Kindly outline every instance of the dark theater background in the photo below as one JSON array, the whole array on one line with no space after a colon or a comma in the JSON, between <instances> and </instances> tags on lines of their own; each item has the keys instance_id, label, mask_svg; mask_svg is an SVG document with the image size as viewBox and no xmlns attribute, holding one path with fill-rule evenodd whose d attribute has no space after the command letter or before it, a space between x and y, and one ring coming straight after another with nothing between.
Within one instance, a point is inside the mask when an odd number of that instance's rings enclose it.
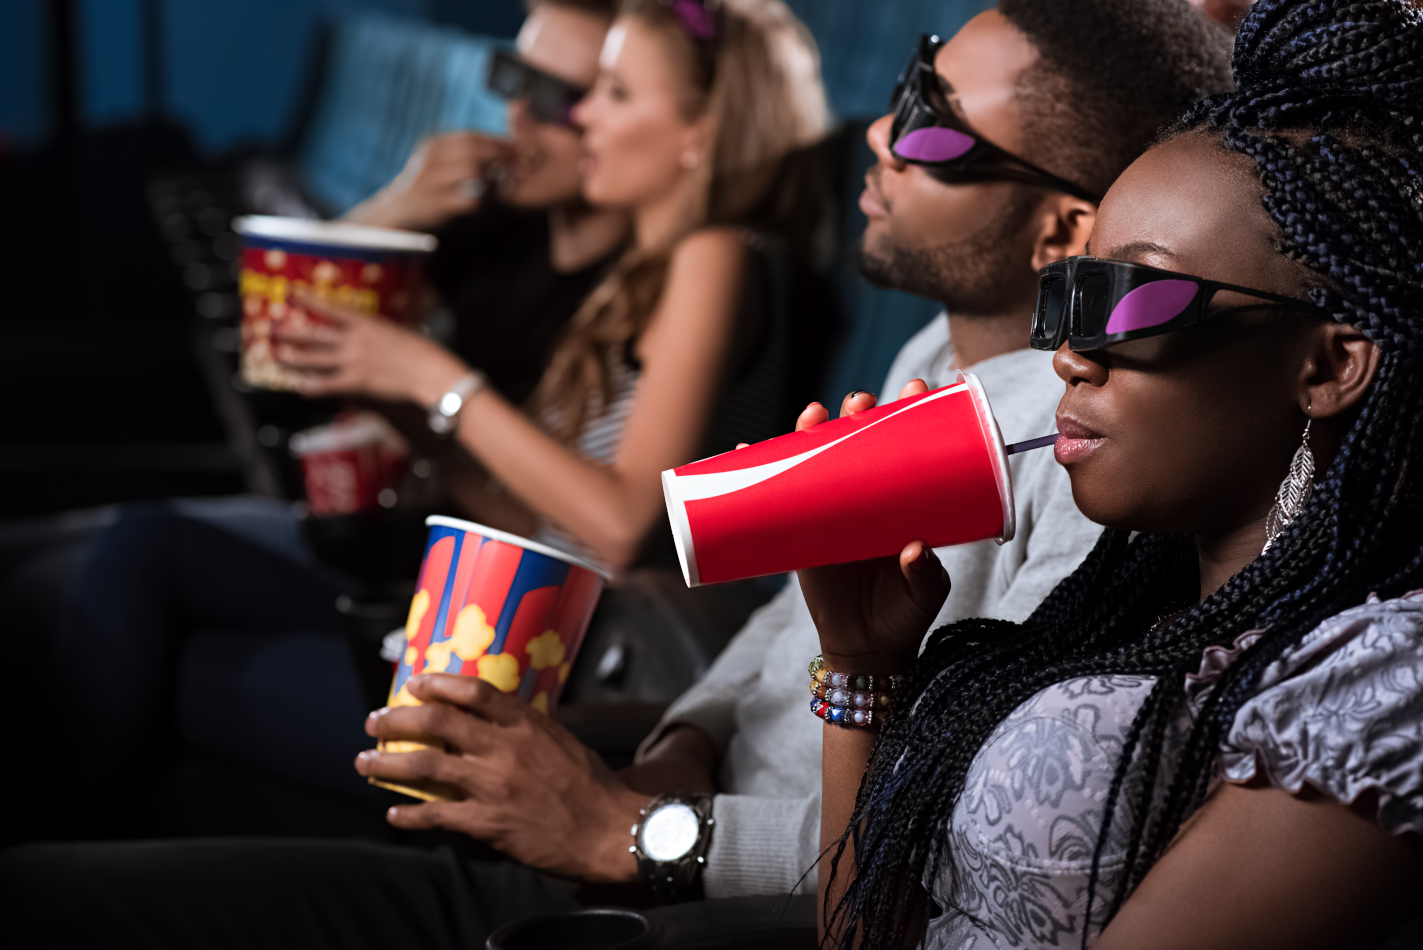
<instances>
[{"instance_id":1,"label":"dark theater background","mask_svg":"<svg viewBox=\"0 0 1423 950\"><path fill-rule=\"evenodd\" d=\"M475 78L482 49L512 37L524 13L519 0L5 0L0 5L0 222L0 520L128 499L249 492L291 496L292 464L283 440L304 421L291 396L280 406L232 381L237 339L232 215L247 210L336 215L394 173L418 135L464 124L499 124L502 114ZM978 0L790 0L817 38L834 107L842 120L876 115L915 36L924 31L951 32L986 4ZM898 344L933 313L931 304L882 294L887 303L873 341L842 341L841 375L879 379Z\"/></svg>"}]
</instances>

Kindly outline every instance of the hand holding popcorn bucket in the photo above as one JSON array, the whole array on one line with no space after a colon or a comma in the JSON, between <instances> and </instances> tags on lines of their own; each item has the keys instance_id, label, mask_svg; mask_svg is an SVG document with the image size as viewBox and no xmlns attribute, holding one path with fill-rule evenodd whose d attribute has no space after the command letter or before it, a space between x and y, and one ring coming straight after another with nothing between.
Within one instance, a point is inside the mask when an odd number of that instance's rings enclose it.
<instances>
[{"instance_id":1,"label":"hand holding popcorn bucket","mask_svg":"<svg viewBox=\"0 0 1423 950\"><path fill-rule=\"evenodd\" d=\"M237 218L232 226L244 239L240 285L243 306L241 375L252 386L281 390L296 390L303 375L278 363L271 343L276 332L285 326L326 325L327 319L291 302L291 291L298 286L308 288L319 297L371 315L380 315L406 325L416 323L424 259L439 243L431 235L386 228L284 217L255 215Z\"/></svg>"},{"instance_id":2,"label":"hand holding popcorn bucket","mask_svg":"<svg viewBox=\"0 0 1423 950\"><path fill-rule=\"evenodd\" d=\"M434 515L426 520L430 533L405 631L405 647L396 667L389 700L391 706L421 704L406 688L410 675L438 672L477 677L544 712L552 711L557 702L605 582L612 577L605 567L521 537L477 524ZM371 783L426 800L450 800L458 796L453 790L432 785L403 785L370 779ZM440 739L424 742L382 741L381 751L406 752L432 747L444 749Z\"/></svg>"},{"instance_id":3,"label":"hand holding popcorn bucket","mask_svg":"<svg viewBox=\"0 0 1423 950\"><path fill-rule=\"evenodd\" d=\"M1001 544L1013 538L1016 525L1008 455L1052 444L1057 435L1006 446L978 378L967 372L951 385L664 472L664 492L680 563L689 587L895 554L914 539L936 547L994 538Z\"/></svg>"}]
</instances>

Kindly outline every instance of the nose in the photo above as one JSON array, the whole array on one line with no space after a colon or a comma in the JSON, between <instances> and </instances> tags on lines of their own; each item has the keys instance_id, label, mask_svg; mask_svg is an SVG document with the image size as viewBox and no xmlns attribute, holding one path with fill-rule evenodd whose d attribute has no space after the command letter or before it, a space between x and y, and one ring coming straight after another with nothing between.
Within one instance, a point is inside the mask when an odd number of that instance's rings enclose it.
<instances>
[{"instance_id":1,"label":"nose","mask_svg":"<svg viewBox=\"0 0 1423 950\"><path fill-rule=\"evenodd\" d=\"M1069 387L1080 384L1096 387L1104 386L1110 374L1105 364L1094 358L1088 353L1071 351L1068 343L1064 342L1055 353L1053 359L1053 368L1056 373Z\"/></svg>"},{"instance_id":2,"label":"nose","mask_svg":"<svg viewBox=\"0 0 1423 950\"><path fill-rule=\"evenodd\" d=\"M890 149L890 131L893 119L892 115L886 114L871 124L866 133L866 141L876 156L880 164L892 168L896 171L901 171L906 167L906 163L894 156Z\"/></svg>"},{"instance_id":3,"label":"nose","mask_svg":"<svg viewBox=\"0 0 1423 950\"><path fill-rule=\"evenodd\" d=\"M591 110L592 93L590 92L574 104L570 111L570 117L573 124L580 130L586 127Z\"/></svg>"}]
</instances>

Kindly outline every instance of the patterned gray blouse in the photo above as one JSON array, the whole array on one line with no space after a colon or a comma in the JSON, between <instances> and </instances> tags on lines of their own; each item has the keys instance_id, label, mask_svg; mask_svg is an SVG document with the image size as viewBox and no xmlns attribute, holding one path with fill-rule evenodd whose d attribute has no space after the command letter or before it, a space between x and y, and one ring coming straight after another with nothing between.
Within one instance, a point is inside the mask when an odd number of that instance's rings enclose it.
<instances>
[{"instance_id":1,"label":"patterned gray blouse","mask_svg":"<svg viewBox=\"0 0 1423 950\"><path fill-rule=\"evenodd\" d=\"M965 789L949 825L951 863L924 883L943 913L930 921L924 946L933 950L1079 947L1085 925L1095 939L1121 880L1132 814L1124 803L1118 807L1104 852L1090 926L1084 920L1089 873L1110 785L1126 733L1154 680L1144 676L1104 676L1069 680L1047 688L1017 709L1001 724L970 766ZM1241 707L1219 752L1223 780L1247 782L1260 773L1275 786L1297 793L1305 782L1347 804L1367 789L1379 793L1379 824L1393 833L1423 833L1423 594L1423 590L1384 603L1374 598L1323 623L1264 671L1257 695ZM1232 649L1207 649L1199 674L1188 676L1186 709L1167 738L1167 756L1184 738L1191 716L1221 673L1257 635L1246 633Z\"/></svg>"}]
</instances>

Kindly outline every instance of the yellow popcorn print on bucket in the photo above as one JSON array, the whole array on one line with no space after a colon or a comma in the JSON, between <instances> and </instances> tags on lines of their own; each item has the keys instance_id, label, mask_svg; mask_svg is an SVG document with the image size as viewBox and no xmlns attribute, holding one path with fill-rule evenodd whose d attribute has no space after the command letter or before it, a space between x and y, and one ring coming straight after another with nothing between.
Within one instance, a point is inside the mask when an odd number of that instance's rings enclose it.
<instances>
[{"instance_id":1,"label":"yellow popcorn print on bucket","mask_svg":"<svg viewBox=\"0 0 1423 950\"><path fill-rule=\"evenodd\" d=\"M550 629L527 643L526 651L530 659L532 668L536 670L557 666L563 662L565 651L564 645L556 632Z\"/></svg>"},{"instance_id":2,"label":"yellow popcorn print on bucket","mask_svg":"<svg viewBox=\"0 0 1423 950\"><path fill-rule=\"evenodd\" d=\"M488 623L482 608L476 605L469 605L460 611L455 620L454 631L449 639L430 645L426 651L426 672L443 672L448 670L451 655L457 656L466 663L482 657L494 639L495 631Z\"/></svg>"},{"instance_id":3,"label":"yellow popcorn print on bucket","mask_svg":"<svg viewBox=\"0 0 1423 950\"><path fill-rule=\"evenodd\" d=\"M447 672L451 652L449 640L429 645L425 652L425 664L421 673Z\"/></svg>"},{"instance_id":4,"label":"yellow popcorn print on bucket","mask_svg":"<svg viewBox=\"0 0 1423 950\"><path fill-rule=\"evenodd\" d=\"M418 632L420 624L430 605L430 596L428 591L422 588L415 595L412 601L405 628L407 641L414 639Z\"/></svg>"},{"instance_id":5,"label":"yellow popcorn print on bucket","mask_svg":"<svg viewBox=\"0 0 1423 950\"><path fill-rule=\"evenodd\" d=\"M483 655L495 638L495 630L489 623L482 608L477 605L469 605L460 611L456 619L454 633L449 641L455 654L464 661L475 660Z\"/></svg>"},{"instance_id":6,"label":"yellow popcorn print on bucket","mask_svg":"<svg viewBox=\"0 0 1423 950\"><path fill-rule=\"evenodd\" d=\"M542 713L547 714L548 710L549 697L547 691L542 691L534 695L530 703L530 707Z\"/></svg>"},{"instance_id":7,"label":"yellow popcorn print on bucket","mask_svg":"<svg viewBox=\"0 0 1423 950\"><path fill-rule=\"evenodd\" d=\"M514 692L518 687L520 678L518 661L511 654L502 653L493 655L485 655L478 658L477 663L478 677L504 692Z\"/></svg>"},{"instance_id":8,"label":"yellow popcorn print on bucket","mask_svg":"<svg viewBox=\"0 0 1423 950\"><path fill-rule=\"evenodd\" d=\"M421 701L414 697L409 691L407 683L394 695L390 698L387 705L390 707L409 706L417 706L422 704Z\"/></svg>"}]
</instances>

